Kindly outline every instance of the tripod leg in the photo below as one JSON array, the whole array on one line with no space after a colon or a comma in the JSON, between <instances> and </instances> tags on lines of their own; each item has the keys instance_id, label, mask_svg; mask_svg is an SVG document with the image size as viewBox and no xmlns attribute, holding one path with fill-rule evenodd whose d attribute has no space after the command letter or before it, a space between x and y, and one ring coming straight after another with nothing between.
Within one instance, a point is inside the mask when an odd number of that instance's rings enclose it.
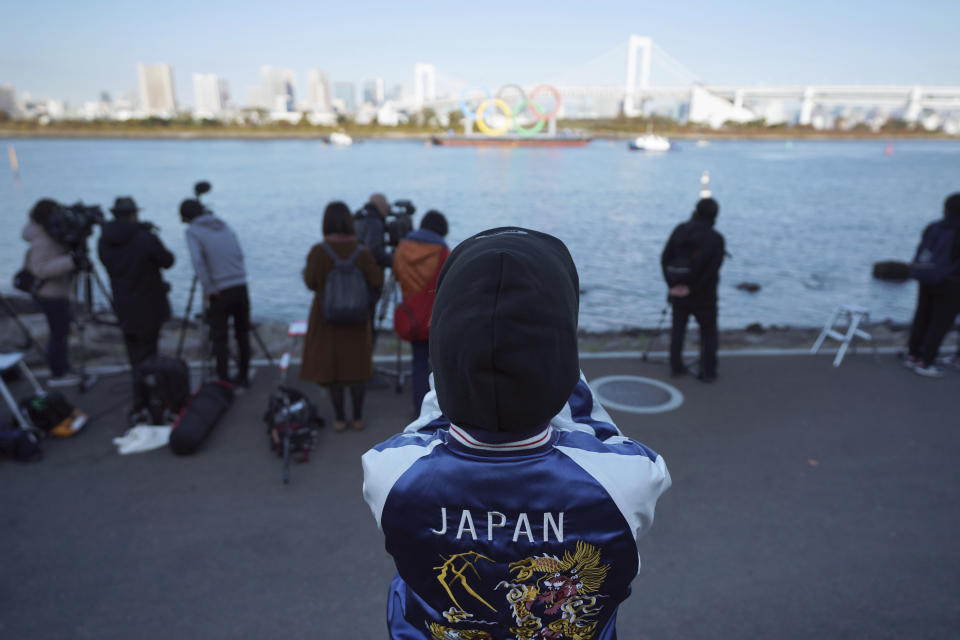
<instances>
[{"instance_id":1,"label":"tripod leg","mask_svg":"<svg viewBox=\"0 0 960 640\"><path fill-rule=\"evenodd\" d=\"M275 367L275 363L270 353L260 335L255 325L251 323L250 327L250 331L254 337L258 345L261 349L265 355L271 367Z\"/></svg>"},{"instance_id":2,"label":"tripod leg","mask_svg":"<svg viewBox=\"0 0 960 640\"><path fill-rule=\"evenodd\" d=\"M176 357L181 359L184 344L185 336L189 323L193 299L197 283L197 276L195 275L192 282L188 298L186 309L184 313L181 329L178 341L178 346L176 352Z\"/></svg>"},{"instance_id":3,"label":"tripod leg","mask_svg":"<svg viewBox=\"0 0 960 640\"><path fill-rule=\"evenodd\" d=\"M0 303L3 307L5 312L12 318L24 334L26 341L26 349L33 348L45 360L46 354L34 337L26 325L19 316L14 308L3 294L0 294Z\"/></svg>"}]
</instances>

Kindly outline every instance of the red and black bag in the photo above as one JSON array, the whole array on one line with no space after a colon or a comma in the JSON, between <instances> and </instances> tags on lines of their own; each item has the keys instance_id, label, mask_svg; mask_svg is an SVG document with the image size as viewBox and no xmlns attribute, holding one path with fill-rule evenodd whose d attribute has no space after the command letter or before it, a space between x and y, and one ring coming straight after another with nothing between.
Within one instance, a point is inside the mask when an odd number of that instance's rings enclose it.
<instances>
[{"instance_id":1,"label":"red and black bag","mask_svg":"<svg viewBox=\"0 0 960 640\"><path fill-rule=\"evenodd\" d=\"M439 264L431 280L423 290L405 299L396 306L394 312L394 329L400 339L411 342L428 340L430 323L439 274L450 252L446 247L442 249Z\"/></svg>"},{"instance_id":2,"label":"red and black bag","mask_svg":"<svg viewBox=\"0 0 960 640\"><path fill-rule=\"evenodd\" d=\"M216 424L232 403L234 395L232 386L228 382L217 380L202 383L187 403L174 424L169 439L169 444L174 453L181 455L192 453L197 450Z\"/></svg>"}]
</instances>

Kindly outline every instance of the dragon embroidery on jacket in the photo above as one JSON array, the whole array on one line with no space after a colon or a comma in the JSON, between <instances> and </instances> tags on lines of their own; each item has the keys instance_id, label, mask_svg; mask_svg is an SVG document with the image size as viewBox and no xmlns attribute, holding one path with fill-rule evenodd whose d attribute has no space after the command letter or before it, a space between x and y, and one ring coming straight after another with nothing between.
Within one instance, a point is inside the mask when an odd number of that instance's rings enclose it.
<instances>
[{"instance_id":1,"label":"dragon embroidery on jacket","mask_svg":"<svg viewBox=\"0 0 960 640\"><path fill-rule=\"evenodd\" d=\"M562 559L549 555L529 557L510 564L510 571L515 574L512 581L504 581L496 586L508 589L507 599L512 606L512 615L518 626L512 630L520 640L555 639L587 640L593 637L597 622L597 615L602 607L598 602L598 592L611 565L600 565L601 556L600 549L578 540L574 554L565 551ZM551 621L544 627L544 619Z\"/></svg>"},{"instance_id":2,"label":"dragon embroidery on jacket","mask_svg":"<svg viewBox=\"0 0 960 640\"><path fill-rule=\"evenodd\" d=\"M517 640L589 640L594 637L599 613L603 607L597 602L604 596L598 593L610 568L610 564L601 564L601 550L587 543L578 540L573 554L567 549L561 558L549 555L531 556L509 564L510 579L499 581L494 590L504 589L506 602L515 625L510 630ZM462 608L451 587L456 586L473 600L492 610L497 610L471 586L471 578L481 580L475 564L481 561L495 563L491 558L471 551L442 559L444 563L434 569L438 572L437 579L454 605L443 614L448 623L463 623L475 617ZM475 629L461 629L430 623L428 627L434 640L481 640L492 637L488 632ZM477 620L474 624L494 624Z\"/></svg>"}]
</instances>

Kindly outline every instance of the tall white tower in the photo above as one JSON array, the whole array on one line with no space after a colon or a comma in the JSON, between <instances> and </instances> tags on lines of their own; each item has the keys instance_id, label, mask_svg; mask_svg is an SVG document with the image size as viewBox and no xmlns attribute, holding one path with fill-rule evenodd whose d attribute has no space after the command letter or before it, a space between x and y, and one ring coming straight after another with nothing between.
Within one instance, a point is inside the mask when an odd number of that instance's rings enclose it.
<instances>
[{"instance_id":1,"label":"tall white tower","mask_svg":"<svg viewBox=\"0 0 960 640\"><path fill-rule=\"evenodd\" d=\"M425 63L416 63L414 69L415 81L414 98L416 108L422 108L425 102L435 101L436 97L436 69L433 64Z\"/></svg>"},{"instance_id":2,"label":"tall white tower","mask_svg":"<svg viewBox=\"0 0 960 640\"><path fill-rule=\"evenodd\" d=\"M649 82L652 52L652 38L632 35L629 39L625 93L623 108L624 115L631 117L642 114L642 96L638 101L636 96L638 88L641 93L648 88ZM641 53L643 57L640 67L639 84L637 80L637 58Z\"/></svg>"}]
</instances>

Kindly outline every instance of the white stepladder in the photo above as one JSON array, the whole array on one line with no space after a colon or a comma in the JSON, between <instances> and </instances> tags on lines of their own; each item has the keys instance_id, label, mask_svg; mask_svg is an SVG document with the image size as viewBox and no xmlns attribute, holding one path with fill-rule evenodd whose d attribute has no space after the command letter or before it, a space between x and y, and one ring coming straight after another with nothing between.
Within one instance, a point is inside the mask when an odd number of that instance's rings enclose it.
<instances>
[{"instance_id":1,"label":"white stepladder","mask_svg":"<svg viewBox=\"0 0 960 640\"><path fill-rule=\"evenodd\" d=\"M869 325L869 310L863 306L843 304L837 307L824 327L811 349L811 354L817 354L825 339L829 337L840 342L840 347L833 362L833 367L839 367L854 337L869 340L873 348L874 357L876 357L876 344L871 334L859 328L861 324ZM834 328L837 323L845 320L847 324L846 332L844 333Z\"/></svg>"},{"instance_id":2,"label":"white stepladder","mask_svg":"<svg viewBox=\"0 0 960 640\"><path fill-rule=\"evenodd\" d=\"M43 395L45 392L23 360L23 354L18 352L0 354L0 374L19 366L20 371L31 384L37 395ZM5 383L0 376L0 393L11 411L15 419L24 430L31 431L33 427L29 420L24 416Z\"/></svg>"}]
</instances>

